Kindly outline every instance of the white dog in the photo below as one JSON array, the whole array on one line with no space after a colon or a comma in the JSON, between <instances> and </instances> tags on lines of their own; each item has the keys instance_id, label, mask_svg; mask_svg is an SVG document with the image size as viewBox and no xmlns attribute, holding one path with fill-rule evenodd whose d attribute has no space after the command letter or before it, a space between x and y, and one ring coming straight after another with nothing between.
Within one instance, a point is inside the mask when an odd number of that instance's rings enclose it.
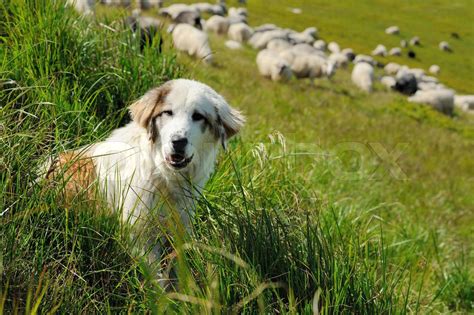
<instances>
[{"instance_id":1,"label":"white dog","mask_svg":"<svg viewBox=\"0 0 474 315\"><path fill-rule=\"evenodd\" d=\"M151 90L130 106L131 122L125 126L116 130L103 142L97 143L77 151L62 153L50 167L46 177L61 174L65 184L66 195L73 196L80 190L90 191L91 184L97 180L101 192L112 208L123 213L123 220L132 224L141 219L146 221L152 210L159 208L159 216L166 216L167 209L173 208L177 210L185 228L189 228L194 207L193 203L213 171L219 146L225 146L228 139L236 134L244 124L244 117L236 110L229 106L222 96L206 85L192 80L179 79L171 81Z\"/></svg>"}]
</instances>

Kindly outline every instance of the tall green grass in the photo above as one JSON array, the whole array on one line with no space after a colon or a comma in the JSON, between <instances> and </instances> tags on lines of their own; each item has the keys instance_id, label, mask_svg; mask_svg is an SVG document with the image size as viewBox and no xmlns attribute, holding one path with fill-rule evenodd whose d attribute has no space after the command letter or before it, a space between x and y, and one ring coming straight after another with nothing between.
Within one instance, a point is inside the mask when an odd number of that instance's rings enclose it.
<instances>
[{"instance_id":1,"label":"tall green grass","mask_svg":"<svg viewBox=\"0 0 474 315\"><path fill-rule=\"evenodd\" d=\"M94 203L79 198L72 206L61 203L61 189L34 184L37 166L50 154L103 139L107 133L127 120L126 105L149 88L169 79L185 75L171 50L159 55L155 46L140 52L138 40L118 22L110 20L99 21L81 18L59 1L33 0L11 0L0 5L2 44L0 51L1 151L0 284L0 308L3 312L80 313L150 312L157 313L268 313L313 314L316 309L322 314L360 313L367 314L420 312L472 309L472 282L466 260L455 260L455 266L449 265L438 233L413 224L408 218L398 220L400 226L391 225L389 211L399 211L401 206L380 196L386 182L371 180L380 161L371 156L363 157L370 163L364 164L350 156L340 160L334 150L322 149L315 153L311 148L286 140L281 134L257 135L262 144L236 140L219 159L218 171L212 177L198 203L193 235L170 235L176 256L173 260L179 280L175 292L162 292L145 254L130 245L128 228L98 200ZM341 193L366 188L365 196L348 200L340 199ZM355 168L350 179L339 179L337 170L345 165Z\"/></svg>"}]
</instances>

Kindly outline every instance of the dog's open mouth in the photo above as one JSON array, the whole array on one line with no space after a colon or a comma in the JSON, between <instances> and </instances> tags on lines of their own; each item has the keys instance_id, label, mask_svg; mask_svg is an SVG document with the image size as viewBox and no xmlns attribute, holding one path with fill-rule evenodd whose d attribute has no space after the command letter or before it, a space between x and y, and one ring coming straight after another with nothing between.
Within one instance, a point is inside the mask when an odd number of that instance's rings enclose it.
<instances>
[{"instance_id":1,"label":"dog's open mouth","mask_svg":"<svg viewBox=\"0 0 474 315\"><path fill-rule=\"evenodd\" d=\"M175 153L166 157L166 159L167 163L175 169L181 169L187 166L192 160L194 155L191 156L187 158L182 154L176 153Z\"/></svg>"}]
</instances>

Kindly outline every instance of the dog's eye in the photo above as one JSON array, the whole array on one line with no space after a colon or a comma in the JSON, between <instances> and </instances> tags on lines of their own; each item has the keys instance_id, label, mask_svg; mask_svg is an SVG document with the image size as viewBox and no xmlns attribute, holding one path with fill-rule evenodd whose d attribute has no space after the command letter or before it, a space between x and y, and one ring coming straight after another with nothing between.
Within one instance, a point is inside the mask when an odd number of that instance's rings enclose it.
<instances>
[{"instance_id":1,"label":"dog's eye","mask_svg":"<svg viewBox=\"0 0 474 315\"><path fill-rule=\"evenodd\" d=\"M161 112L157 115L160 117L163 115L165 115L172 116L173 114L174 113L170 110L166 110Z\"/></svg>"},{"instance_id":2,"label":"dog's eye","mask_svg":"<svg viewBox=\"0 0 474 315\"><path fill-rule=\"evenodd\" d=\"M194 113L193 113L192 117L193 121L196 121L205 120L205 117L201 114L196 112Z\"/></svg>"}]
</instances>

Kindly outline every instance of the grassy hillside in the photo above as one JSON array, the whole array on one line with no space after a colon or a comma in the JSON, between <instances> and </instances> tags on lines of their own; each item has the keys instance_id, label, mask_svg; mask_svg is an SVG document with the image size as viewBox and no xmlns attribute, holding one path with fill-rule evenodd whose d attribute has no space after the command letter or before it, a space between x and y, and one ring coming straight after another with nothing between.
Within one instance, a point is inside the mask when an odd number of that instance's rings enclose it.
<instances>
[{"instance_id":1,"label":"grassy hillside","mask_svg":"<svg viewBox=\"0 0 474 315\"><path fill-rule=\"evenodd\" d=\"M0 230L0 308L4 310L78 312L231 313L291 313L312 314L314 304L324 314L357 313L465 313L473 310L474 296L473 262L474 186L474 129L472 117L461 113L450 119L422 105L408 104L403 97L378 89L370 96L357 91L350 82L350 70L340 70L332 81L273 83L258 76L254 50L229 51L223 46L224 38L210 36L217 64L211 68L180 54L176 60L167 41L164 55L156 55L156 46L139 53L138 44L115 20L122 12L100 7L99 19L111 27L79 20L74 13L48 1L16 0L3 4L1 13L10 16L0 33L5 34L0 45L2 165L2 212ZM144 254L136 252L128 241L128 231L98 200L95 206L80 199L72 207L62 204L60 190L31 184L35 177L35 168L47 155L102 139L109 131L127 120L125 106L150 87L180 75L207 82L247 115L248 122L240 139L232 142L229 152L220 156L218 168L200 200L193 236L173 235L180 285L178 292L163 293L157 285ZM462 92L472 92L472 82L474 35L469 23L474 14L468 1L405 3L359 1L353 4L330 1L269 2L249 0L250 24L269 22L298 29L313 25L319 27L322 37L367 53L379 43L396 44L400 39L383 34L386 25L399 24L403 36L420 35L424 47L416 49L420 60L402 59L398 62L426 68L434 62L442 67L441 81ZM450 40L454 54L441 53L436 47L438 41L446 39L453 30L462 35L460 41ZM292 15L287 7L302 7L303 15ZM435 7L441 14L431 13Z\"/></svg>"}]
</instances>

